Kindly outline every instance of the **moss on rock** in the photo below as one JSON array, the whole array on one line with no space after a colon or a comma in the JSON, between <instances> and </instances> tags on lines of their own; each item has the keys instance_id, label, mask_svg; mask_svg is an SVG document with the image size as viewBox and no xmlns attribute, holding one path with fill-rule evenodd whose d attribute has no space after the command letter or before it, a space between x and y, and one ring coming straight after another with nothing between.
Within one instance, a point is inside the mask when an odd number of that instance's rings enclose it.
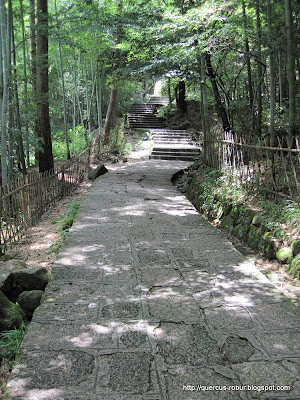
<instances>
[{"instance_id":1,"label":"moss on rock","mask_svg":"<svg viewBox=\"0 0 300 400\"><path fill-rule=\"evenodd\" d=\"M271 232L266 232L263 237L263 250L268 259L272 259L276 258L276 243L274 238L273 237Z\"/></svg>"},{"instance_id":2,"label":"moss on rock","mask_svg":"<svg viewBox=\"0 0 300 400\"><path fill-rule=\"evenodd\" d=\"M251 225L248 233L247 240L248 245L253 249L258 249L260 246L261 240L262 240L260 231L258 227L253 225Z\"/></svg>"},{"instance_id":3,"label":"moss on rock","mask_svg":"<svg viewBox=\"0 0 300 400\"><path fill-rule=\"evenodd\" d=\"M235 226L234 226L232 230L232 234L238 238L238 239L246 241L248 233L250 227L244 224L239 224Z\"/></svg>"},{"instance_id":4,"label":"moss on rock","mask_svg":"<svg viewBox=\"0 0 300 400\"><path fill-rule=\"evenodd\" d=\"M300 255L297 255L297 256L293 258L290 264L290 266L288 270L288 273L294 278L300 279Z\"/></svg>"},{"instance_id":5,"label":"moss on rock","mask_svg":"<svg viewBox=\"0 0 300 400\"><path fill-rule=\"evenodd\" d=\"M12 302L0 291L0 331L13 330L11 329L17 328L21 325L22 321L26 319L25 314L19 305Z\"/></svg>"},{"instance_id":6,"label":"moss on rock","mask_svg":"<svg viewBox=\"0 0 300 400\"><path fill-rule=\"evenodd\" d=\"M260 227L263 223L263 217L261 213L257 213L259 214L255 214L252 219L252 225L254 225L256 227Z\"/></svg>"},{"instance_id":7,"label":"moss on rock","mask_svg":"<svg viewBox=\"0 0 300 400\"><path fill-rule=\"evenodd\" d=\"M292 249L288 247L286 247L279 249L276 253L276 258L282 263L289 263L292 259L293 255L292 253Z\"/></svg>"},{"instance_id":8,"label":"moss on rock","mask_svg":"<svg viewBox=\"0 0 300 400\"><path fill-rule=\"evenodd\" d=\"M233 227L233 219L230 214L226 216L221 219L221 226L226 229L229 230L231 230Z\"/></svg>"},{"instance_id":9,"label":"moss on rock","mask_svg":"<svg viewBox=\"0 0 300 400\"><path fill-rule=\"evenodd\" d=\"M231 210L229 215L230 215L233 220L235 223L235 224L239 221L241 206L239 205L234 205Z\"/></svg>"},{"instance_id":10,"label":"moss on rock","mask_svg":"<svg viewBox=\"0 0 300 400\"><path fill-rule=\"evenodd\" d=\"M293 255L298 255L300 252L300 240L295 240L291 243L291 247Z\"/></svg>"}]
</instances>

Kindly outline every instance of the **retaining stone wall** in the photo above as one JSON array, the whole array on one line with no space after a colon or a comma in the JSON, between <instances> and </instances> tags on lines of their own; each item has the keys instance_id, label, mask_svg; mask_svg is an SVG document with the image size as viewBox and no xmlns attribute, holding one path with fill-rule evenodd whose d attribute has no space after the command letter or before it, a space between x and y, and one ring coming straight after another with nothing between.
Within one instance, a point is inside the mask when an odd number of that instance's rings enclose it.
<instances>
[{"instance_id":1,"label":"retaining stone wall","mask_svg":"<svg viewBox=\"0 0 300 400\"><path fill-rule=\"evenodd\" d=\"M186 184L186 194L195 207L209 220L218 222L224 228L230 232L239 239L247 244L252 249L263 253L269 259L273 259L277 258L280 263L285 265L286 270L292 277L300 279L300 239L290 239L288 246L283 244L274 236L274 232L268 230L262 210L255 209L243 204L225 204L221 202L217 195L214 195L213 203L218 204L217 211L216 208L203 207L203 195L202 197L204 186L196 172L188 175L188 180Z\"/></svg>"}]
</instances>

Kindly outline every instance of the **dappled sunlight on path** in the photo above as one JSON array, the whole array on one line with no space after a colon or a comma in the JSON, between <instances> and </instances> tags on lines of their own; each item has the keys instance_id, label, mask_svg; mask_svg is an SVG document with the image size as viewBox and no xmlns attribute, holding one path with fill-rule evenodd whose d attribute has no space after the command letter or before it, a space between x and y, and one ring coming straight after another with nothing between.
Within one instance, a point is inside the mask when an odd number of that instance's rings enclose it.
<instances>
[{"instance_id":1,"label":"dappled sunlight on path","mask_svg":"<svg viewBox=\"0 0 300 400\"><path fill-rule=\"evenodd\" d=\"M185 162L148 161L107 173L95 182L89 192L83 207L69 234L53 268L54 279L46 288L41 306L36 310L27 335L23 343L21 357L9 383L11 399L102 400L263 399L299 399L299 309L286 298L247 260L238 252L222 233L213 227L199 215L189 201L172 186L171 177L176 171L187 166ZM257 390L263 385L275 385L276 389ZM204 389L215 384L214 390Z\"/></svg>"}]
</instances>

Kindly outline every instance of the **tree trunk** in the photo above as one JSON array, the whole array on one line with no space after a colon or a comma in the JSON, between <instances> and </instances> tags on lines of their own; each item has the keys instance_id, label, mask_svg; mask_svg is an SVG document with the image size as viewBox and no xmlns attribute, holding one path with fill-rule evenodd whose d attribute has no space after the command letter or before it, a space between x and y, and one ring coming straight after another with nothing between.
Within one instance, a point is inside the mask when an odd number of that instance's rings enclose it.
<instances>
[{"instance_id":1,"label":"tree trunk","mask_svg":"<svg viewBox=\"0 0 300 400\"><path fill-rule=\"evenodd\" d=\"M112 89L111 89L109 105L107 111L104 126L104 144L108 144L109 143L110 131L112 125L116 107L116 103L118 92L117 88L113 85ZM115 40L115 45L118 45L120 42L121 30L119 26L117 29ZM121 13L123 6L123 0L118 0L118 12Z\"/></svg>"},{"instance_id":2,"label":"tree trunk","mask_svg":"<svg viewBox=\"0 0 300 400\"><path fill-rule=\"evenodd\" d=\"M13 108L13 99L14 95L11 70L12 64L12 46L13 48L12 41L12 9L11 0L9 0L7 6L8 7L7 14L8 18L7 19L7 41L8 63L9 69L8 78L9 86L8 109L8 180L9 182L13 180L14 162L15 160L13 152L14 137L13 136L14 119Z\"/></svg>"},{"instance_id":3,"label":"tree trunk","mask_svg":"<svg viewBox=\"0 0 300 400\"><path fill-rule=\"evenodd\" d=\"M243 5L243 17L245 36L245 53L247 68L247 73L248 79L247 86L249 98L249 105L251 112L253 108L253 94L252 75L250 58L250 54L249 41L247 33L247 17L246 12L245 1L243 0L242 7Z\"/></svg>"},{"instance_id":4,"label":"tree trunk","mask_svg":"<svg viewBox=\"0 0 300 400\"><path fill-rule=\"evenodd\" d=\"M110 99L109 104L107 111L103 130L104 132L104 143L106 146L109 142L110 132L113 122L114 114L115 114L116 102L118 92L116 88L112 88L110 95Z\"/></svg>"},{"instance_id":5,"label":"tree trunk","mask_svg":"<svg viewBox=\"0 0 300 400\"><path fill-rule=\"evenodd\" d=\"M210 134L209 112L208 109L207 90L206 81L207 77L205 69L205 61L202 55L200 60L201 64L201 93L203 109L203 125L204 143L203 154L208 166L209 165L212 166L209 161L212 157L212 150Z\"/></svg>"},{"instance_id":6,"label":"tree trunk","mask_svg":"<svg viewBox=\"0 0 300 400\"><path fill-rule=\"evenodd\" d=\"M270 138L270 146L276 146L276 137L274 132L275 122L275 73L274 56L274 52L272 44L272 34L273 30L272 25L272 7L271 2L272 1L268 0L267 5L267 20L268 24L269 46L270 53L269 62L269 72L270 94L270 117L269 121L270 127L269 126Z\"/></svg>"},{"instance_id":7,"label":"tree trunk","mask_svg":"<svg viewBox=\"0 0 300 400\"><path fill-rule=\"evenodd\" d=\"M39 151L39 171L42 172L54 169L54 164L52 150L52 146L50 126L49 104L48 91L49 87L48 76L48 7L47 0L37 0L37 61L38 59L37 68L37 84L36 88L37 92L37 135L40 140L40 147L43 149Z\"/></svg>"},{"instance_id":8,"label":"tree trunk","mask_svg":"<svg viewBox=\"0 0 300 400\"><path fill-rule=\"evenodd\" d=\"M216 106L217 112L222 121L223 128L226 132L231 130L231 126L229 122L226 110L222 102L220 94L218 88L216 80L216 75L212 66L211 61L211 54L207 52L204 57L205 59L207 71L209 77L212 85Z\"/></svg>"},{"instance_id":9,"label":"tree trunk","mask_svg":"<svg viewBox=\"0 0 300 400\"><path fill-rule=\"evenodd\" d=\"M58 42L59 50L60 66L60 70L62 86L63 97L64 117L64 123L65 137L67 153L67 159L71 159L70 158L69 137L68 133L67 120L67 110L66 101L65 86L64 71L62 53L62 47L60 38L59 25L57 9L57 4L56 0L55 0L54 4L55 6L56 20L57 24L58 36L59 40Z\"/></svg>"},{"instance_id":10,"label":"tree trunk","mask_svg":"<svg viewBox=\"0 0 300 400\"><path fill-rule=\"evenodd\" d=\"M168 78L168 94L169 104L170 106L172 102L171 89L171 80L169 76Z\"/></svg>"},{"instance_id":11,"label":"tree trunk","mask_svg":"<svg viewBox=\"0 0 300 400\"><path fill-rule=\"evenodd\" d=\"M181 80L178 84L176 88L176 99L177 107L179 111L181 116L182 116L187 113L187 109L186 94L185 82Z\"/></svg>"},{"instance_id":12,"label":"tree trunk","mask_svg":"<svg viewBox=\"0 0 300 400\"><path fill-rule=\"evenodd\" d=\"M7 32L6 17L5 2L4 0L0 0L0 19L1 41L3 64L3 83L2 96L1 119L1 167L2 185L6 185L8 181L7 151L7 116L8 94L8 80L9 68L8 64L7 41Z\"/></svg>"},{"instance_id":13,"label":"tree trunk","mask_svg":"<svg viewBox=\"0 0 300 400\"><path fill-rule=\"evenodd\" d=\"M24 15L23 8L23 0L20 0L20 11L21 15L22 33L22 40L23 58L24 80L24 101L26 117L25 124L25 138L26 156L27 166L30 167L29 141L29 134L28 117L27 119L28 111L28 87L27 82L28 84L27 77L27 59L26 54L25 33Z\"/></svg>"},{"instance_id":14,"label":"tree trunk","mask_svg":"<svg viewBox=\"0 0 300 400\"><path fill-rule=\"evenodd\" d=\"M17 150L18 158L18 162L21 166L23 175L27 174L25 159L24 147L23 140L21 122L20 110L19 97L18 89L17 70L17 64L16 53L14 33L14 23L13 16L11 20L12 36L12 45L13 49L12 53L13 57L13 72L14 88L15 110L15 123L17 132L18 152ZM9 6L12 12L11 5L12 7L11 1L9 1Z\"/></svg>"},{"instance_id":15,"label":"tree trunk","mask_svg":"<svg viewBox=\"0 0 300 400\"><path fill-rule=\"evenodd\" d=\"M36 30L35 23L36 25L35 10L35 0L29 0L30 12L30 61L31 79L34 98L35 98L36 84Z\"/></svg>"},{"instance_id":16,"label":"tree trunk","mask_svg":"<svg viewBox=\"0 0 300 400\"><path fill-rule=\"evenodd\" d=\"M262 42L261 37L261 31L260 8L260 0L256 0L256 25L258 42L257 45L257 54L258 52L257 61L257 81L258 79L256 95L257 99L257 108L256 129L256 134L261 137L262 121L262 83L263 75L262 66L261 43Z\"/></svg>"},{"instance_id":17,"label":"tree trunk","mask_svg":"<svg viewBox=\"0 0 300 400\"><path fill-rule=\"evenodd\" d=\"M295 84L296 86L295 67L294 47L293 34L293 26L292 7L291 0L285 0L285 17L286 21L287 41L287 70L289 90L289 135L294 137L295 131L296 112L296 108L295 97L296 91Z\"/></svg>"}]
</instances>

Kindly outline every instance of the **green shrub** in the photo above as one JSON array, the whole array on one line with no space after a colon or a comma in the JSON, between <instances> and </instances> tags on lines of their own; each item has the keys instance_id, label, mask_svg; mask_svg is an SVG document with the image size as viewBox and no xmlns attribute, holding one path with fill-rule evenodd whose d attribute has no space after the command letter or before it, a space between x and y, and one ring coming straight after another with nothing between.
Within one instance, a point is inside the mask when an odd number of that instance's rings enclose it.
<instances>
[{"instance_id":1,"label":"green shrub","mask_svg":"<svg viewBox=\"0 0 300 400\"><path fill-rule=\"evenodd\" d=\"M19 328L18 329L16 328L12 330L4 331L0 333L0 356L9 360L13 360L15 357L27 331L28 325L23 322L22 322Z\"/></svg>"},{"instance_id":2,"label":"green shrub","mask_svg":"<svg viewBox=\"0 0 300 400\"><path fill-rule=\"evenodd\" d=\"M70 229L73 224L74 220L78 213L80 209L80 202L76 201L73 200L70 204L66 212L62 214L61 218L55 221L58 225L58 229L61 235L62 234L63 234Z\"/></svg>"},{"instance_id":3,"label":"green shrub","mask_svg":"<svg viewBox=\"0 0 300 400\"><path fill-rule=\"evenodd\" d=\"M83 126L80 125L75 127L75 129L69 129L68 133L69 143L69 147L71 155L75 155L83 151L88 145L90 139L87 136L87 134ZM67 158L67 148L66 143L65 132L61 131L53 134L52 146L54 159L57 160L62 160Z\"/></svg>"}]
</instances>

